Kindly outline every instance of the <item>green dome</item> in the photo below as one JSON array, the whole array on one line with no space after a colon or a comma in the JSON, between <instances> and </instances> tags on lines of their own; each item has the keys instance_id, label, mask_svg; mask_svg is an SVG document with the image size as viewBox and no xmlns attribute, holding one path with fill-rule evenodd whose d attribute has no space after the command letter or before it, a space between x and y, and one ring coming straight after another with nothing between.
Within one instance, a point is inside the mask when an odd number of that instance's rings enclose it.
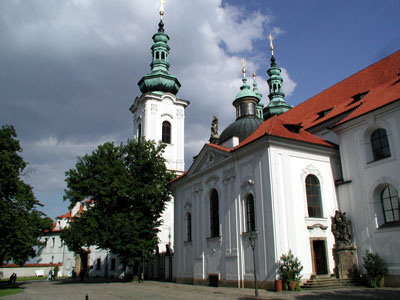
<instances>
[{"instance_id":1,"label":"green dome","mask_svg":"<svg viewBox=\"0 0 400 300\"><path fill-rule=\"evenodd\" d=\"M239 142L242 142L244 140L254 132L263 122L262 120L255 116L248 116L241 118L237 119L234 123L231 124L221 133L220 138L220 142L222 143L234 136L240 137L239 138Z\"/></svg>"},{"instance_id":2,"label":"green dome","mask_svg":"<svg viewBox=\"0 0 400 300\"><path fill-rule=\"evenodd\" d=\"M142 93L153 92L168 92L176 95L178 92L181 85L177 78L169 72L169 66L168 59L170 47L167 44L169 37L164 31L164 25L162 20L160 20L158 32L154 34L152 38L154 42L151 48L152 52L151 72L143 76L138 83L139 88Z\"/></svg>"},{"instance_id":3,"label":"green dome","mask_svg":"<svg viewBox=\"0 0 400 300\"><path fill-rule=\"evenodd\" d=\"M254 97L258 99L258 96L251 90L249 85L247 85L247 78L243 78L242 81L243 81L243 85L240 87L240 91L238 93L235 98L235 102L238 99L246 97Z\"/></svg>"}]
</instances>

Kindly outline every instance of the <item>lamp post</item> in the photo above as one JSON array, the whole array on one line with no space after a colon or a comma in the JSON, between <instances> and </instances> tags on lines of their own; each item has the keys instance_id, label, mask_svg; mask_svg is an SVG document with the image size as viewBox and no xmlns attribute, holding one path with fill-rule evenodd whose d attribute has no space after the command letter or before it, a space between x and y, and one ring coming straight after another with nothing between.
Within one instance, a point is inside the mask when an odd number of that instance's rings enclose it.
<instances>
[{"instance_id":1,"label":"lamp post","mask_svg":"<svg viewBox=\"0 0 400 300\"><path fill-rule=\"evenodd\" d=\"M257 239L256 235L252 232L249 237L249 242L252 249L253 255L254 274L255 291L255 295L257 298L258 294L257 279L256 263L255 258L255 249L256 239Z\"/></svg>"}]
</instances>

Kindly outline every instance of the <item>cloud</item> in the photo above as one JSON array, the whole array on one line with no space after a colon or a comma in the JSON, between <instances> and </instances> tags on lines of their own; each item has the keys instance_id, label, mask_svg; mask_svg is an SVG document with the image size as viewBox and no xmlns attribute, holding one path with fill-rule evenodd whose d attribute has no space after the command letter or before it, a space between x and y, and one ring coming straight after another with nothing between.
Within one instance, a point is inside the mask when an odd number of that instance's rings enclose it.
<instances>
[{"instance_id":1,"label":"cloud","mask_svg":"<svg viewBox=\"0 0 400 300\"><path fill-rule=\"evenodd\" d=\"M34 186L36 194L43 195L45 204L53 208L62 202L65 171L74 166L77 156L93 150L95 146L107 140L120 142L132 137L132 116L129 110L134 98L140 94L137 83L142 76L150 71L152 36L157 29L159 1L125 0L104 1L86 0L63 0L57 1L26 0L22 1L0 1L0 32L2 39L0 46L0 118L3 124L14 124L24 150L23 154L33 170L27 180ZM255 71L264 74L269 65L255 48L256 42L265 38L269 32L281 33L279 27L271 27L271 17L257 12L244 13L243 9L228 5L221 6L221 0L171 0L166 3L164 19L166 33L170 36L170 72L177 76L182 85L178 96L192 102L186 110L185 143L186 169L190 166L193 156L199 152L203 143L209 141L211 118L215 114L220 118L220 132L236 118L232 102L241 84L241 59L246 57L248 75ZM291 94L296 84L291 80L285 69L281 69L287 95ZM266 102L268 92L265 78L258 76L257 82ZM52 210L52 216L64 213L60 211Z\"/></svg>"}]
</instances>

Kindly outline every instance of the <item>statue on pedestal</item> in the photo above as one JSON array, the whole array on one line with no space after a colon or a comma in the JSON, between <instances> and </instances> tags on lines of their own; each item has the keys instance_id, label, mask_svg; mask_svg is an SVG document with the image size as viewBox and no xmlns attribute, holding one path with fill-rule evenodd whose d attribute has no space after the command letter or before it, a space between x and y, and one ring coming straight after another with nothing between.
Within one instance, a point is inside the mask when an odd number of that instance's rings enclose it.
<instances>
[{"instance_id":1,"label":"statue on pedestal","mask_svg":"<svg viewBox=\"0 0 400 300\"><path fill-rule=\"evenodd\" d=\"M351 221L347 219L346 214L347 213L337 210L334 217L331 218L332 222L331 230L335 238L335 243L333 251L335 266L334 270L337 278L342 278L344 279L353 277L357 268L357 256L356 249L353 243L352 238L352 230Z\"/></svg>"},{"instance_id":2,"label":"statue on pedestal","mask_svg":"<svg viewBox=\"0 0 400 300\"><path fill-rule=\"evenodd\" d=\"M218 119L214 114L211 126L211 133L210 137L209 142L213 144L219 144L220 141L218 131Z\"/></svg>"},{"instance_id":3,"label":"statue on pedestal","mask_svg":"<svg viewBox=\"0 0 400 300\"><path fill-rule=\"evenodd\" d=\"M349 246L353 246L352 238L352 234L351 221L347 219L346 214L345 212L342 212L338 210L335 212L335 216L331 218L332 220L332 232L335 238L335 248L339 248L344 246L349 247Z\"/></svg>"}]
</instances>

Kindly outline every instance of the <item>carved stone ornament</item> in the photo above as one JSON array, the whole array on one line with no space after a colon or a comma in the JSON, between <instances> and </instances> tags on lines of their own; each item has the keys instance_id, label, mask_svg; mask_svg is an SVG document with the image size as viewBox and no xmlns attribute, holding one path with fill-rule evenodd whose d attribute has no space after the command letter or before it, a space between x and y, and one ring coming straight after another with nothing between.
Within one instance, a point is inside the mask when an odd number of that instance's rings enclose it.
<instances>
[{"instance_id":1,"label":"carved stone ornament","mask_svg":"<svg viewBox=\"0 0 400 300\"><path fill-rule=\"evenodd\" d=\"M227 171L224 171L223 176L223 183L226 184L230 182L234 182L236 175L235 169L233 168Z\"/></svg>"},{"instance_id":2,"label":"carved stone ornament","mask_svg":"<svg viewBox=\"0 0 400 300\"><path fill-rule=\"evenodd\" d=\"M319 223L315 224L314 224L306 227L310 230L317 228L320 228L321 230L325 230L329 227L327 226L325 226Z\"/></svg>"},{"instance_id":3,"label":"carved stone ornament","mask_svg":"<svg viewBox=\"0 0 400 300\"><path fill-rule=\"evenodd\" d=\"M201 183L196 183L198 184L194 184L193 189L193 196L197 196L198 195L203 191L203 187Z\"/></svg>"}]
</instances>

